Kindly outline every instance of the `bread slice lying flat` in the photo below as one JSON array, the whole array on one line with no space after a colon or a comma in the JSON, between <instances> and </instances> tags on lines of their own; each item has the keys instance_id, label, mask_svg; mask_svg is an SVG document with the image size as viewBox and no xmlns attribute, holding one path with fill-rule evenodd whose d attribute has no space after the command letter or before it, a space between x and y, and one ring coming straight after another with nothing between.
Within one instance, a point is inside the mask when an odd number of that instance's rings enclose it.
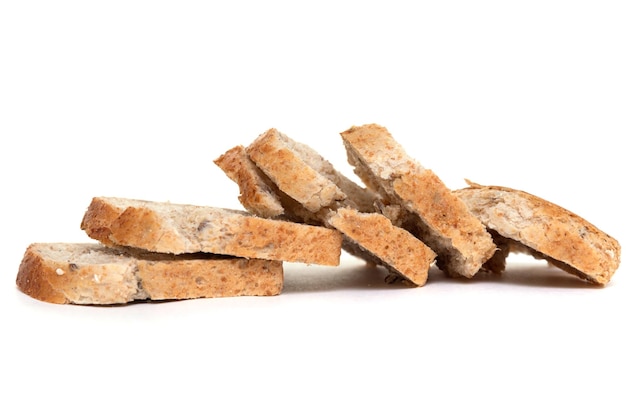
<instances>
[{"instance_id":1,"label":"bread slice lying flat","mask_svg":"<svg viewBox=\"0 0 626 417\"><path fill-rule=\"evenodd\" d=\"M252 258L337 266L341 252L342 237L339 232L327 228L269 219L260 218L243 211L211 207L96 196L92 201L81 222L81 227L89 236L106 244L132 247L155 252L177 254L202 252Z\"/></svg>"},{"instance_id":2,"label":"bread slice lying flat","mask_svg":"<svg viewBox=\"0 0 626 417\"><path fill-rule=\"evenodd\" d=\"M392 273L408 280L417 286L422 286L427 282L429 268L436 256L433 251L407 231L401 228L393 226L390 220L382 214L374 213L361 213L353 209L341 208L329 220L330 224L342 232L347 239L373 257L375 262L383 265Z\"/></svg>"},{"instance_id":3,"label":"bread slice lying flat","mask_svg":"<svg viewBox=\"0 0 626 417\"><path fill-rule=\"evenodd\" d=\"M112 248L96 243L33 243L27 249L19 268L16 282L19 289L26 294L38 300L60 304L123 304L138 300L172 300L214 297L253 296L267 296L280 294L283 287L283 271L282 262L209 255L170 255L150 253L130 252L121 248Z\"/></svg>"},{"instance_id":4,"label":"bread slice lying flat","mask_svg":"<svg viewBox=\"0 0 626 417\"><path fill-rule=\"evenodd\" d=\"M437 253L437 265L450 275L455 276L472 277L495 252L496 247L485 227L469 210L463 202L449 190L441 180L430 170L426 169L408 155L384 127L374 124L370 124L352 128L341 133L348 157L349 163L355 167L355 172L367 186L375 190L385 199L386 203L400 208L399 214L394 215L393 220L409 230Z\"/></svg>"},{"instance_id":5,"label":"bread slice lying flat","mask_svg":"<svg viewBox=\"0 0 626 417\"><path fill-rule=\"evenodd\" d=\"M607 284L620 264L621 248L617 241L581 217L555 204L527 192L499 186L482 186L471 182L469 187L459 190L454 190L454 194L463 200L472 212L487 228L501 236L499 244L503 252L524 252L547 261L564 270L586 280L600 284Z\"/></svg>"}]
</instances>

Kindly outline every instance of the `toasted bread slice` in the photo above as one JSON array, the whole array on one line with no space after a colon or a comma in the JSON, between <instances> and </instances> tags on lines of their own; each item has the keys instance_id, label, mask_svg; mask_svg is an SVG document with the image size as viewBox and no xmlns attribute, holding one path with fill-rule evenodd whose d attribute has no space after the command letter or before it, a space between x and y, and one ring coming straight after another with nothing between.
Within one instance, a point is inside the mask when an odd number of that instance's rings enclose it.
<instances>
[{"instance_id":1,"label":"toasted bread slice","mask_svg":"<svg viewBox=\"0 0 626 417\"><path fill-rule=\"evenodd\" d=\"M274 185L256 165L249 159L243 146L237 146L230 149L215 160L215 164L233 181L238 184L240 191L239 201L249 212L264 218L275 218L283 215L285 211L281 203L278 195L278 191Z\"/></svg>"},{"instance_id":2,"label":"toasted bread slice","mask_svg":"<svg viewBox=\"0 0 626 417\"><path fill-rule=\"evenodd\" d=\"M282 262L201 254L189 255L170 255L132 251L121 248L112 248L96 243L33 243L27 249L19 268L16 283L18 288L27 295L42 301L60 304L123 304L139 300L175 300L199 298L243 296L267 296L280 294L283 286L283 271Z\"/></svg>"},{"instance_id":3,"label":"toasted bread slice","mask_svg":"<svg viewBox=\"0 0 626 417\"><path fill-rule=\"evenodd\" d=\"M274 184L284 193L313 213L326 209L333 209L337 207L353 207L365 212L373 212L377 195L355 183L334 168L332 164L310 147L294 140L273 128L261 135L246 148L247 154L257 167L261 169Z\"/></svg>"},{"instance_id":4,"label":"toasted bread slice","mask_svg":"<svg viewBox=\"0 0 626 417\"><path fill-rule=\"evenodd\" d=\"M391 272L411 282L417 286L423 286L427 281L429 269L435 258L436 254L426 245L404 229L394 226L388 218L381 214L375 213L361 213L356 210L348 208L340 208L334 215L329 218L329 223L343 233L346 239L350 240L357 247L374 257L374 262L383 265Z\"/></svg>"},{"instance_id":5,"label":"toasted bread slice","mask_svg":"<svg viewBox=\"0 0 626 417\"><path fill-rule=\"evenodd\" d=\"M323 225L325 217L324 212L312 212L278 188L256 165L249 157L243 146L235 146L227 151L213 162L233 181L238 185L240 192L239 201L246 210L260 217L282 219L295 222L316 225Z\"/></svg>"},{"instance_id":6,"label":"toasted bread slice","mask_svg":"<svg viewBox=\"0 0 626 417\"><path fill-rule=\"evenodd\" d=\"M367 186L377 191L390 206L398 209L383 211L384 213L393 212L392 218L394 222L408 229L437 253L437 265L450 275L471 278L494 253L497 248L485 227L469 210L464 203L447 188L437 175L425 168L407 154L400 144L396 142L386 128L375 124L369 124L349 129L341 133L348 157L349 163L355 167L355 172Z\"/></svg>"},{"instance_id":7,"label":"toasted bread slice","mask_svg":"<svg viewBox=\"0 0 626 417\"><path fill-rule=\"evenodd\" d=\"M81 227L89 236L107 244L127 246L155 252L177 254L201 252L253 258L335 266L339 264L342 240L341 233L326 228L284 221L260 218L243 211L201 206L108 197L95 197L83 217Z\"/></svg>"},{"instance_id":8,"label":"toasted bread slice","mask_svg":"<svg viewBox=\"0 0 626 417\"><path fill-rule=\"evenodd\" d=\"M545 260L554 265L585 280L603 285L609 282L620 263L621 247L616 240L579 216L553 203L526 192L499 186L483 186L470 182L468 188L455 190L454 194L463 200L475 216L489 229L504 238L499 244L503 252L523 252Z\"/></svg>"}]
</instances>

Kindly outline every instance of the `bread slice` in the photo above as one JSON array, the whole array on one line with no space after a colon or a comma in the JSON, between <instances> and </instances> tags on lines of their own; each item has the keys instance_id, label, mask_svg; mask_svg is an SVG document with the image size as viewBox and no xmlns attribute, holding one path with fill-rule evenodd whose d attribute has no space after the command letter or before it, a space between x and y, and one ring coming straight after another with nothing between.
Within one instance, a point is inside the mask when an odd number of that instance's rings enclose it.
<instances>
[{"instance_id":1,"label":"bread slice","mask_svg":"<svg viewBox=\"0 0 626 417\"><path fill-rule=\"evenodd\" d=\"M489 229L502 237L500 245L503 252L524 252L546 261L566 271L591 282L603 285L609 282L620 263L621 247L617 241L581 217L553 203L526 192L499 186L484 186L469 182L470 187L454 191L454 194L463 200L475 216Z\"/></svg>"},{"instance_id":2,"label":"bread slice","mask_svg":"<svg viewBox=\"0 0 626 417\"><path fill-rule=\"evenodd\" d=\"M81 222L81 227L89 236L106 244L132 247L155 252L177 254L201 252L253 258L335 266L339 264L342 240L341 233L326 228L283 221L260 218L243 211L201 206L109 197L94 197Z\"/></svg>"},{"instance_id":3,"label":"bread slice","mask_svg":"<svg viewBox=\"0 0 626 417\"><path fill-rule=\"evenodd\" d=\"M249 157L243 146L235 146L213 161L228 177L238 185L240 192L239 201L246 210L260 217L280 219L319 226L323 224L324 216L320 213L311 211L282 191L256 165Z\"/></svg>"},{"instance_id":4,"label":"bread slice","mask_svg":"<svg viewBox=\"0 0 626 417\"><path fill-rule=\"evenodd\" d=\"M342 205L356 208L363 212L374 212L374 203L377 198L375 194L355 183L334 168L332 164L310 147L294 140L273 128L261 135L246 148L247 155L262 172L284 193L313 213L317 212L323 209L332 209Z\"/></svg>"},{"instance_id":5,"label":"bread slice","mask_svg":"<svg viewBox=\"0 0 626 417\"><path fill-rule=\"evenodd\" d=\"M422 286L427 282L429 268L436 256L433 251L407 231L401 228L394 226L388 218L381 214L375 213L361 213L356 210L348 208L340 208L334 215L329 218L329 223L343 233L345 238L375 258L375 262L383 265L391 272L410 281L417 286Z\"/></svg>"},{"instance_id":6,"label":"bread slice","mask_svg":"<svg viewBox=\"0 0 626 417\"><path fill-rule=\"evenodd\" d=\"M400 144L396 142L386 128L375 124L369 124L352 128L341 133L349 163L355 167L355 172L367 186L377 191L384 199L386 203L396 208L394 216L390 216L396 223L406 228L436 252L438 266L450 275L470 278L478 272L482 266L495 252L496 246L483 224L471 213L464 203L447 188L437 175L425 168L407 154Z\"/></svg>"},{"instance_id":7,"label":"bread slice","mask_svg":"<svg viewBox=\"0 0 626 417\"><path fill-rule=\"evenodd\" d=\"M123 304L138 300L176 300L211 297L254 296L280 295L283 285L283 271L282 262L201 254L189 255L173 255L133 252L119 248L112 248L96 243L33 243L27 249L19 268L16 283L18 288L27 295L42 301L60 304Z\"/></svg>"},{"instance_id":8,"label":"bread slice","mask_svg":"<svg viewBox=\"0 0 626 417\"><path fill-rule=\"evenodd\" d=\"M274 218L284 215L285 211L281 203L278 195L278 191L274 185L256 165L249 159L243 146L240 145L232 148L213 161L233 181L238 184L240 191L239 201L249 212L264 218Z\"/></svg>"},{"instance_id":9,"label":"bread slice","mask_svg":"<svg viewBox=\"0 0 626 417\"><path fill-rule=\"evenodd\" d=\"M301 222L319 224L339 230L344 234L343 247L347 252L368 262L386 267L391 273L420 286L426 282L429 267L435 255L421 242L405 230L392 225L390 221L380 214L370 213L376 209L378 196L356 184L336 170L332 165L314 150L290 138L274 129L270 129L247 148L255 155L252 169L246 161L222 163L229 158L220 158L218 165L228 176L239 184L241 192L241 201L244 207L253 207L258 212L269 211L258 207L253 196L258 193L248 190L250 182L244 180L254 174L254 170L259 169L267 173L262 179L269 182L263 189L276 189L275 193L284 208L285 215L292 220ZM313 192L319 193L322 188L336 190L334 195L343 195L344 199L328 199L321 201L304 192L310 184L307 180L319 185ZM234 147L225 154L245 159L252 159ZM274 178L284 189L271 182L270 177ZM288 160L289 164L281 164L280 158Z\"/></svg>"}]
</instances>

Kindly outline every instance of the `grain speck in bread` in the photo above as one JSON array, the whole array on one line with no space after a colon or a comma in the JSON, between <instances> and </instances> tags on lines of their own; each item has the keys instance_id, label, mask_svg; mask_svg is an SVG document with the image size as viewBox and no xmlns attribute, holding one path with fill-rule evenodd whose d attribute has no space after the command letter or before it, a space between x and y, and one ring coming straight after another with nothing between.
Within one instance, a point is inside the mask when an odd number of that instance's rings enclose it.
<instances>
[{"instance_id":1,"label":"grain speck in bread","mask_svg":"<svg viewBox=\"0 0 626 417\"><path fill-rule=\"evenodd\" d=\"M394 214L394 221L411 231L437 253L437 265L450 275L471 278L495 252L496 246L483 224L473 216L463 202L448 189L439 177L409 156L384 127L374 124L351 127L341 134L347 153L349 163L355 167L355 172L367 186L377 191L391 206L401 208L402 212Z\"/></svg>"},{"instance_id":2,"label":"grain speck in bread","mask_svg":"<svg viewBox=\"0 0 626 417\"><path fill-rule=\"evenodd\" d=\"M335 266L339 264L342 240L341 233L326 228L278 220L260 218L243 211L212 207L109 197L95 197L84 215L81 227L91 237L113 245L127 246L155 252L178 254L201 252L253 258ZM120 213L114 218L109 213Z\"/></svg>"},{"instance_id":3,"label":"grain speck in bread","mask_svg":"<svg viewBox=\"0 0 626 417\"><path fill-rule=\"evenodd\" d=\"M469 187L453 192L465 202L474 215L484 223L486 227L504 238L500 244L503 251L522 252L544 259L568 272L591 282L604 285L608 282L620 264L621 248L616 240L579 216L553 203L524 191L498 186L484 186L469 182Z\"/></svg>"},{"instance_id":4,"label":"grain speck in bread","mask_svg":"<svg viewBox=\"0 0 626 417\"><path fill-rule=\"evenodd\" d=\"M177 300L199 298L243 296L267 296L280 294L283 286L283 271L281 262L200 254L179 256L141 252L109 247L96 243L32 243L27 249L19 268L16 283L18 288L27 295L42 301L60 304L123 304L139 300Z\"/></svg>"}]
</instances>

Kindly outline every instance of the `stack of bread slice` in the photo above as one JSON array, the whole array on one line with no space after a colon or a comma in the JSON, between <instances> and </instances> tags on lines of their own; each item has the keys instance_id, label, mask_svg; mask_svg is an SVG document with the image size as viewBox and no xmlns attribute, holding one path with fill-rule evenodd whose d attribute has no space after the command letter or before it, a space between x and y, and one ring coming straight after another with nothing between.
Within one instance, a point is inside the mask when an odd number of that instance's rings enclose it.
<instances>
[{"instance_id":1,"label":"stack of bread slice","mask_svg":"<svg viewBox=\"0 0 626 417\"><path fill-rule=\"evenodd\" d=\"M400 280L418 288L427 282L429 270L434 264L451 277L473 278L479 271L503 272L509 252L523 252L544 260L590 283L606 285L620 264L620 243L574 213L531 194L508 188L469 183L466 189L450 190L436 174L411 158L385 127L370 124L351 128L341 133L348 160L364 186L351 181L314 149L272 128L246 146L240 145L227 150L214 161L239 187L242 210L107 197L93 197L80 225L94 243L35 243L28 246L18 272L17 285L24 293L41 300L56 303L91 304L122 304L137 300L158 300L281 294L283 283L283 262L338 266L342 250L371 264L379 265L389 270L388 281Z\"/></svg>"},{"instance_id":2,"label":"stack of bread slice","mask_svg":"<svg viewBox=\"0 0 626 417\"><path fill-rule=\"evenodd\" d=\"M265 296L281 294L283 284L283 261L335 266L339 264L342 238L339 232L327 228L257 217L246 212L221 208L107 197L96 197L91 201L80 226L97 243L34 243L28 247L18 272L17 285L25 293L40 300L55 303L90 304L123 304L138 300L163 300L239 296Z\"/></svg>"}]
</instances>

